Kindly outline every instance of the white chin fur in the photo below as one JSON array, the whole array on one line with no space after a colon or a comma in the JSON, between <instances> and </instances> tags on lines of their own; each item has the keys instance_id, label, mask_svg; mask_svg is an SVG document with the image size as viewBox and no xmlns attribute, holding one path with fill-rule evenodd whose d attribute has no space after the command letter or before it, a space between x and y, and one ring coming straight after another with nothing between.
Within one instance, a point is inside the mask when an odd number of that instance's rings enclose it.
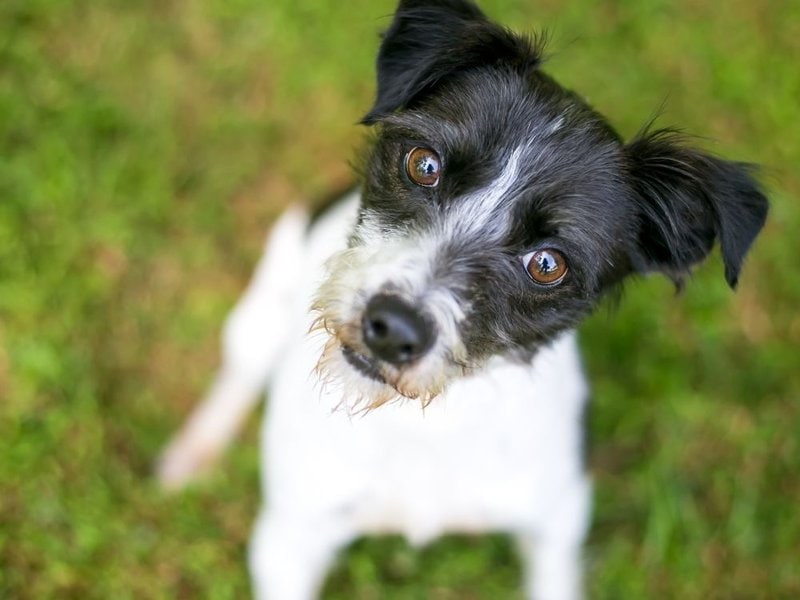
<instances>
[{"instance_id":1,"label":"white chin fur","mask_svg":"<svg viewBox=\"0 0 800 600\"><path fill-rule=\"evenodd\" d=\"M468 371L465 367L441 360L433 361L427 358L400 369L384 364L380 364L380 370L385 382L378 381L362 373L348 362L342 352L342 345L335 335L330 335L326 343L316 368L321 384L326 390L341 393L341 400L336 409L343 409L350 413L356 413L370 410L391 402L411 400L417 401L424 407L445 390L446 386L451 380L465 375Z\"/></svg>"},{"instance_id":2,"label":"white chin fur","mask_svg":"<svg viewBox=\"0 0 800 600\"><path fill-rule=\"evenodd\" d=\"M326 344L316 368L322 386L328 391L333 391L341 395L341 400L335 409L344 409L349 413L356 413L373 409L390 402L399 400L404 397L386 383L380 382L361 373L348 362L343 355L341 346L335 338L331 337Z\"/></svg>"}]
</instances>

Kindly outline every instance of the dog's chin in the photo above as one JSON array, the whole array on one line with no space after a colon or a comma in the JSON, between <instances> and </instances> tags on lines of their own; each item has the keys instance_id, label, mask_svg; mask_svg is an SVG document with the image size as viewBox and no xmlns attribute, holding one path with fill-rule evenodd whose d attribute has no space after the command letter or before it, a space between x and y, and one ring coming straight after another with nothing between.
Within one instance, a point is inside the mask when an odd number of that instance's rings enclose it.
<instances>
[{"instance_id":1,"label":"dog's chin","mask_svg":"<svg viewBox=\"0 0 800 600\"><path fill-rule=\"evenodd\" d=\"M432 381L433 385L420 385L419 372L415 369L400 371L373 358L338 340L335 336L331 336L326 344L316 370L324 386L335 393L340 390L342 398L337 407L352 412L368 411L388 403L407 401L415 401L425 406L443 391L445 382L441 380Z\"/></svg>"},{"instance_id":2,"label":"dog's chin","mask_svg":"<svg viewBox=\"0 0 800 600\"><path fill-rule=\"evenodd\" d=\"M378 362L347 345L340 342L334 335L328 339L315 370L323 386L335 396L341 393L341 399L335 408L344 410L351 413L366 411L403 398L401 394L389 383Z\"/></svg>"}]
</instances>

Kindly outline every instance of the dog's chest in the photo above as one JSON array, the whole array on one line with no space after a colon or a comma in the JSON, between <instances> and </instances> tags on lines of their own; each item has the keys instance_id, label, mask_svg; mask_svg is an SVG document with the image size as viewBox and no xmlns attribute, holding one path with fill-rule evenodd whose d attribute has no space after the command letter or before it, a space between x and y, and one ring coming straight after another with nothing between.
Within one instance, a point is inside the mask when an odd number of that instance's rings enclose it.
<instances>
[{"instance_id":1,"label":"dog's chest","mask_svg":"<svg viewBox=\"0 0 800 600\"><path fill-rule=\"evenodd\" d=\"M481 374L455 383L442 397L437 398L424 410L414 401L387 405L362 415L350 415L336 408L342 393L319 386L309 375L316 356L313 342L303 340L287 356L287 365L273 383L267 420L264 460L272 486L270 497L280 496L282 502L319 511L336 511L357 522L362 530L376 532L402 532L412 541L423 542L446 531L510 530L519 522L530 522L533 515L545 512L563 479L572 476L581 445L581 413L586 390L573 337L570 333L538 356L533 365L520 366L498 361Z\"/></svg>"}]
</instances>

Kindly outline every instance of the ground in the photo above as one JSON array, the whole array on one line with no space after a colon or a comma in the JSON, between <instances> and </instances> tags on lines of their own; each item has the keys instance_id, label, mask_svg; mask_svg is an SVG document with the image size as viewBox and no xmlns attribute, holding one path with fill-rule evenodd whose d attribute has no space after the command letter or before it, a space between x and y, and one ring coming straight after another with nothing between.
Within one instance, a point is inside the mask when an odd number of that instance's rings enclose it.
<instances>
[{"instance_id":1,"label":"ground","mask_svg":"<svg viewBox=\"0 0 800 600\"><path fill-rule=\"evenodd\" d=\"M356 123L370 105L376 36L394 7L388 0L297 2L293 0L2 0L0 18L0 598L242 598L248 592L244 547L258 501L256 418L210 478L181 495L165 496L152 481L152 466L158 452L207 385L218 358L218 333L222 319L247 281L267 228L281 208L297 198L314 199L349 182L349 163L366 140ZM589 452L596 493L594 523L586 551L591 598L774 599L799 597L800 493L800 270L798 263L800 124L796 111L800 94L800 4L786 0L568 2L497 0L482 4L489 14L516 27L551 30L549 72L584 95L628 137L653 116L703 137L699 143L725 156L762 164L773 207L766 230L748 260L736 294L726 289L718 256L702 267L681 296L657 276L632 283L618 304L605 307L580 331L594 394ZM515 599L519 572L508 540L496 538L451 538L417 553L395 538L359 542L342 560L326 587L326 599Z\"/></svg>"}]
</instances>

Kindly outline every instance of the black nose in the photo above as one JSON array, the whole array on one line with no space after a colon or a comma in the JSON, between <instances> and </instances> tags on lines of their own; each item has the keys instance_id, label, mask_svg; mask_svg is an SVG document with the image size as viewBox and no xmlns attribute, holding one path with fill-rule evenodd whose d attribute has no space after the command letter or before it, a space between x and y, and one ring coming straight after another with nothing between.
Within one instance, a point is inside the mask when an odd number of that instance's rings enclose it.
<instances>
[{"instance_id":1,"label":"black nose","mask_svg":"<svg viewBox=\"0 0 800 600\"><path fill-rule=\"evenodd\" d=\"M362 328L364 341L375 357L396 365L410 362L424 355L431 347L435 339L435 332L431 323L417 310L396 296L382 294L375 296L369 301L362 320Z\"/></svg>"}]
</instances>

